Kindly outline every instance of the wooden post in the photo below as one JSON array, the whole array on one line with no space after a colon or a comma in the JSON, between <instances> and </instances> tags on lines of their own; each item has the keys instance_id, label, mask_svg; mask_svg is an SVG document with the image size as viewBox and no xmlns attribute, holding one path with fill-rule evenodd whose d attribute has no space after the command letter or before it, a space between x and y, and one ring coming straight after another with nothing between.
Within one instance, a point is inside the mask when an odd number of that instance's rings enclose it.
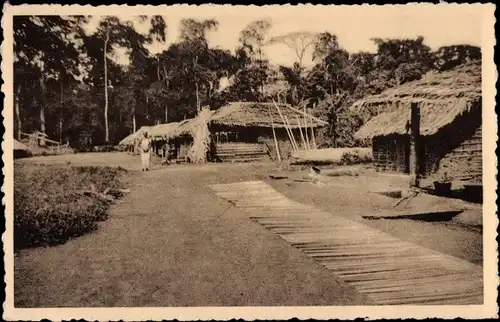
<instances>
[{"instance_id":1,"label":"wooden post","mask_svg":"<svg viewBox=\"0 0 500 322\"><path fill-rule=\"evenodd\" d=\"M313 149L315 149L316 151L317 147L315 138L315 134L314 130L316 129L312 126L311 127L311 133L312 141Z\"/></svg>"},{"instance_id":2,"label":"wooden post","mask_svg":"<svg viewBox=\"0 0 500 322\"><path fill-rule=\"evenodd\" d=\"M420 109L417 103L411 103L410 131L410 151L409 168L411 180L410 181L410 187L419 187L419 171L418 167L419 163L419 153L420 125Z\"/></svg>"},{"instance_id":3,"label":"wooden post","mask_svg":"<svg viewBox=\"0 0 500 322\"><path fill-rule=\"evenodd\" d=\"M268 110L269 112L269 114L271 121L273 135L276 151L278 162L281 162L281 158L279 149L279 145L277 139L275 131L273 118L271 113L270 106Z\"/></svg>"},{"instance_id":4,"label":"wooden post","mask_svg":"<svg viewBox=\"0 0 500 322\"><path fill-rule=\"evenodd\" d=\"M309 114L310 121L309 125L311 130L312 144L314 149L318 149L317 148L315 137L313 122L313 118L312 114L313 113Z\"/></svg>"},{"instance_id":5,"label":"wooden post","mask_svg":"<svg viewBox=\"0 0 500 322\"><path fill-rule=\"evenodd\" d=\"M299 128L301 140L304 148L304 150L305 150L309 149L307 147L306 141L303 134L302 129L298 116L295 116L296 120L297 123ZM308 130L306 129L305 129L306 131Z\"/></svg>"},{"instance_id":6,"label":"wooden post","mask_svg":"<svg viewBox=\"0 0 500 322\"><path fill-rule=\"evenodd\" d=\"M286 115L283 115L286 122L286 126L288 127L291 134L292 140L293 145L295 146L295 150L298 151L299 149L299 147L296 140L295 141L295 137L293 133L293 129L291 127Z\"/></svg>"},{"instance_id":7,"label":"wooden post","mask_svg":"<svg viewBox=\"0 0 500 322\"><path fill-rule=\"evenodd\" d=\"M294 144L293 135L290 128L287 125L286 119L285 118L275 101L273 99L273 102L281 118L284 125L286 131L289 137L291 145L294 150L297 150Z\"/></svg>"},{"instance_id":8,"label":"wooden post","mask_svg":"<svg viewBox=\"0 0 500 322\"><path fill-rule=\"evenodd\" d=\"M308 129L307 114L307 110L305 105L304 108L304 121L305 137L308 149L311 149L311 146L308 133Z\"/></svg>"}]
</instances>

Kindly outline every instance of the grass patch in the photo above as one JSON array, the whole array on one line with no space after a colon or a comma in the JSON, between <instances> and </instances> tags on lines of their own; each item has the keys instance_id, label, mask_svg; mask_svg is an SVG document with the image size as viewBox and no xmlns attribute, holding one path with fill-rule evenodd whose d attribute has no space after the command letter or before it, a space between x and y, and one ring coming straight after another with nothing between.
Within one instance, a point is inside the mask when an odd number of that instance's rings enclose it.
<instances>
[{"instance_id":1,"label":"grass patch","mask_svg":"<svg viewBox=\"0 0 500 322\"><path fill-rule=\"evenodd\" d=\"M125 170L121 168L101 167L78 167L47 165L38 165L16 164L14 171L14 249L19 250L25 248L40 246L48 246L61 244L73 237L79 236L97 229L97 222L108 219L107 209L110 203L95 196L88 196L76 193L79 191L88 190L93 186L96 190L101 192L107 188L121 188L120 176L124 174Z\"/></svg>"}]
</instances>

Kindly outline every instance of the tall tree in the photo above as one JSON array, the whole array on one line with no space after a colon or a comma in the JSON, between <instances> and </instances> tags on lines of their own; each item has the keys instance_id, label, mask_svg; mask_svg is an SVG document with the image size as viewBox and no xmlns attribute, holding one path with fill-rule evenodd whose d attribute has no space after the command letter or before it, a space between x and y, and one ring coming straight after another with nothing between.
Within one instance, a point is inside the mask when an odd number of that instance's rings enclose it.
<instances>
[{"instance_id":1,"label":"tall tree","mask_svg":"<svg viewBox=\"0 0 500 322\"><path fill-rule=\"evenodd\" d=\"M92 70L94 86L101 82L101 77L97 75L102 74L102 84L104 91L104 111L103 115L104 121L104 142L110 142L109 119L109 89L110 85L113 81L109 79L110 74L110 67L115 68L109 57L115 55L115 48L123 48L127 50L129 54L129 61L134 68L138 65L137 61L146 59L150 56L144 46L148 37L139 33L135 29L134 24L130 21L121 21L117 16L105 16L99 23L98 27L95 33L87 39L88 54L91 58L92 62Z\"/></svg>"},{"instance_id":2,"label":"tall tree","mask_svg":"<svg viewBox=\"0 0 500 322\"><path fill-rule=\"evenodd\" d=\"M23 126L21 120L22 100L19 96L23 87L27 88L37 84L40 89L36 100L39 110L39 129L44 133L46 129L46 101L45 96L48 90L47 84L48 80L58 80L59 84L73 79L80 74L78 68L80 60L77 42L83 34L80 24L84 18L80 16L67 17L55 16L15 16L14 21L14 51L15 55L14 70L14 79L16 110L18 139ZM43 42L39 41L44 38Z\"/></svg>"},{"instance_id":3,"label":"tall tree","mask_svg":"<svg viewBox=\"0 0 500 322\"><path fill-rule=\"evenodd\" d=\"M454 45L450 46L445 46L441 47L434 53L435 57L435 63L434 68L440 71L448 70L454 68L459 65L472 61L481 60L481 50L478 46L464 45Z\"/></svg>"},{"instance_id":4,"label":"tall tree","mask_svg":"<svg viewBox=\"0 0 500 322\"><path fill-rule=\"evenodd\" d=\"M418 79L427 72L432 69L434 62L434 56L432 55L430 47L424 44L424 38L420 36L415 39L386 39L376 38L372 39L378 47L377 51L376 68L380 71L389 73L390 77L394 80L396 86L406 82Z\"/></svg>"},{"instance_id":5,"label":"tall tree","mask_svg":"<svg viewBox=\"0 0 500 322\"><path fill-rule=\"evenodd\" d=\"M350 141L349 135L351 124L351 119L347 108L353 101L353 93L358 85L358 81L355 71L355 65L348 52L339 46L336 35L326 32L318 35L315 42L313 50L313 61L316 63L306 77L307 95L309 98L309 105L315 106L315 113L329 122L329 126L325 135L329 145L335 147L349 145Z\"/></svg>"},{"instance_id":6,"label":"tall tree","mask_svg":"<svg viewBox=\"0 0 500 322\"><path fill-rule=\"evenodd\" d=\"M231 97L243 100L260 101L264 98L265 92L264 87L269 76L269 63L264 54L263 49L266 42L268 32L272 25L270 20L256 20L247 25L240 33L239 44L236 50L236 57L239 67L239 71L235 74L233 84L227 90Z\"/></svg>"},{"instance_id":7,"label":"tall tree","mask_svg":"<svg viewBox=\"0 0 500 322\"><path fill-rule=\"evenodd\" d=\"M318 38L318 34L310 32L302 31L298 31L296 32L292 32L277 36L271 38L267 43L267 45L279 44L283 44L292 50L293 50L297 58L298 67L302 68L303 64L303 60L308 50L313 47Z\"/></svg>"},{"instance_id":8,"label":"tall tree","mask_svg":"<svg viewBox=\"0 0 500 322\"><path fill-rule=\"evenodd\" d=\"M207 83L209 78L211 78L210 71L200 60L206 59L209 54L207 35L209 31L217 30L218 22L213 19L199 21L192 19L184 19L181 21L180 36L182 44L182 49L190 62L191 67L190 72L194 80L196 100L196 108L197 112L201 111L200 87L203 86L203 83Z\"/></svg>"},{"instance_id":9,"label":"tall tree","mask_svg":"<svg viewBox=\"0 0 500 322\"><path fill-rule=\"evenodd\" d=\"M300 31L296 32L292 32L273 37L267 42L267 45L282 44L286 45L289 49L293 50L296 56L296 61L292 67L280 66L280 70L289 84L290 88L289 92L290 98L290 103L294 105L300 105L302 101L305 71L303 67L303 61L307 51L313 47L317 40L319 34L305 31Z\"/></svg>"},{"instance_id":10,"label":"tall tree","mask_svg":"<svg viewBox=\"0 0 500 322\"><path fill-rule=\"evenodd\" d=\"M339 45L337 36L328 32L323 32L318 35L315 39L312 57L313 61L317 62L321 62L329 55L335 50L339 49Z\"/></svg>"},{"instance_id":11,"label":"tall tree","mask_svg":"<svg viewBox=\"0 0 500 322\"><path fill-rule=\"evenodd\" d=\"M109 142L109 133L108 114L109 104L108 89L109 85L108 78L108 54L112 53L113 49L113 44L118 43L121 39L120 31L121 27L121 23L119 19L115 16L106 16L100 23L97 32L98 36L102 39L103 47L102 55L104 72L104 118L105 138L105 142Z\"/></svg>"},{"instance_id":12,"label":"tall tree","mask_svg":"<svg viewBox=\"0 0 500 322\"><path fill-rule=\"evenodd\" d=\"M167 25L163 16L157 15L152 16L150 21L151 27L150 27L147 39L150 44L156 43L161 44L165 44L166 40ZM161 65L161 53L157 53L155 56L156 61L156 65L157 81L159 82L163 80L168 90L168 76L166 72L166 68L165 64ZM168 104L164 104L164 122L168 122ZM162 79L161 73L161 69L163 69L164 74Z\"/></svg>"}]
</instances>

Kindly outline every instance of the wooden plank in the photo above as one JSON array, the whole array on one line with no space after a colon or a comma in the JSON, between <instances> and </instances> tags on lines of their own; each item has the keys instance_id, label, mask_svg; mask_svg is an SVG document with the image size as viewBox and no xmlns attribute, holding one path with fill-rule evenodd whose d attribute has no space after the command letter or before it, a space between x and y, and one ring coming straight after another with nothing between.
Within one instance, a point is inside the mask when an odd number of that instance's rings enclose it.
<instances>
[{"instance_id":1,"label":"wooden plank","mask_svg":"<svg viewBox=\"0 0 500 322\"><path fill-rule=\"evenodd\" d=\"M276 234L346 282L350 284L379 304L474 304L482 301L482 267L448 255L403 241L383 232L375 230L365 225L293 201L283 196L266 184L256 181L224 185L215 185L214 190L218 196L229 199L248 213L251 219ZM260 192L265 188L265 196Z\"/></svg>"}]
</instances>

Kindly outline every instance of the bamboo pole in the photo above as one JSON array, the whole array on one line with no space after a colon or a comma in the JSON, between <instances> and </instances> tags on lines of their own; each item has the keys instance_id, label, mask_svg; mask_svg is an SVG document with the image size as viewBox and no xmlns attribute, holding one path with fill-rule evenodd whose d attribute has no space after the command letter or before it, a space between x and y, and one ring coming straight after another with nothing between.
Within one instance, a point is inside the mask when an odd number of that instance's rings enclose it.
<instances>
[{"instance_id":1,"label":"bamboo pole","mask_svg":"<svg viewBox=\"0 0 500 322\"><path fill-rule=\"evenodd\" d=\"M292 130L289 125L288 120L287 120L285 115L283 114L282 114L283 116L284 124L289 133L292 146L294 150L298 150L298 147L295 140Z\"/></svg>"},{"instance_id":2,"label":"bamboo pole","mask_svg":"<svg viewBox=\"0 0 500 322\"><path fill-rule=\"evenodd\" d=\"M293 132L292 127L291 129L290 123L288 119L285 114L282 114L284 118L286 123L285 125L287 126L291 136L292 142L292 143L294 146L296 151L300 150L298 145L294 135ZM280 113L282 113L281 110L280 111L279 109Z\"/></svg>"},{"instance_id":3,"label":"bamboo pole","mask_svg":"<svg viewBox=\"0 0 500 322\"><path fill-rule=\"evenodd\" d=\"M304 106L304 122L305 136L307 144L308 149L311 149L311 145L310 144L308 132L307 119L307 115L306 106Z\"/></svg>"},{"instance_id":4,"label":"bamboo pole","mask_svg":"<svg viewBox=\"0 0 500 322\"><path fill-rule=\"evenodd\" d=\"M290 131L293 142L293 143L295 146L295 150L299 150L298 144L297 143L293 134L293 132L290 126L290 124L287 117L286 116L285 114L284 117L286 122L286 126L288 126L289 130Z\"/></svg>"},{"instance_id":5,"label":"bamboo pole","mask_svg":"<svg viewBox=\"0 0 500 322\"><path fill-rule=\"evenodd\" d=\"M274 100L272 100L276 108L277 109L280 116L285 127L285 129L288 135L293 149L296 150L295 145L294 147L293 136L293 132L292 134L290 130L287 126L287 123L281 111L278 106Z\"/></svg>"},{"instance_id":6,"label":"bamboo pole","mask_svg":"<svg viewBox=\"0 0 500 322\"><path fill-rule=\"evenodd\" d=\"M309 114L310 118L310 124L311 132L313 147L315 149L317 149L315 137L314 128L312 125L313 123L312 116L313 115Z\"/></svg>"},{"instance_id":7,"label":"bamboo pole","mask_svg":"<svg viewBox=\"0 0 500 322\"><path fill-rule=\"evenodd\" d=\"M305 138L304 137L302 130L300 121L299 120L298 116L295 116L297 123L299 127L299 129L301 140L305 151L306 150L308 149ZM307 129L304 130L307 131Z\"/></svg>"},{"instance_id":8,"label":"bamboo pole","mask_svg":"<svg viewBox=\"0 0 500 322\"><path fill-rule=\"evenodd\" d=\"M281 158L279 149L279 145L277 139L275 131L273 118L271 113L270 106L268 110L269 112L269 114L271 121L273 135L276 151L278 162L281 162Z\"/></svg>"}]
</instances>

